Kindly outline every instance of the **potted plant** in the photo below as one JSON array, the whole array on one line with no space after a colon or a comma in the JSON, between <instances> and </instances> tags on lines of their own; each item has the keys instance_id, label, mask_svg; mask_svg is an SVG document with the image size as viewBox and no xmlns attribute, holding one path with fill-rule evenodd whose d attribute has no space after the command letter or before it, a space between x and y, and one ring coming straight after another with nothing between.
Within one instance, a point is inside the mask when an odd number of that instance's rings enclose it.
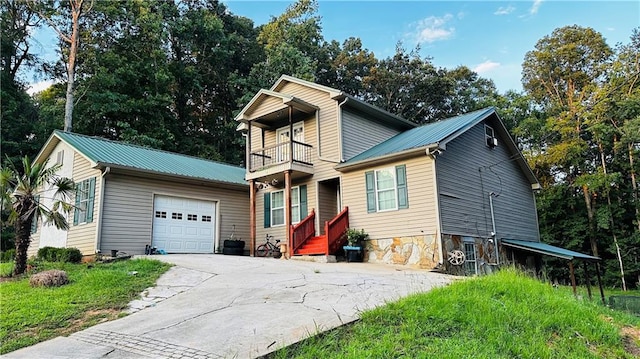
<instances>
[{"instance_id":1,"label":"potted plant","mask_svg":"<svg viewBox=\"0 0 640 359\"><path fill-rule=\"evenodd\" d=\"M358 230L350 228L347 231L347 245L343 247L347 261L348 262L362 262L364 255L364 241L369 238L368 234L362 229Z\"/></svg>"}]
</instances>

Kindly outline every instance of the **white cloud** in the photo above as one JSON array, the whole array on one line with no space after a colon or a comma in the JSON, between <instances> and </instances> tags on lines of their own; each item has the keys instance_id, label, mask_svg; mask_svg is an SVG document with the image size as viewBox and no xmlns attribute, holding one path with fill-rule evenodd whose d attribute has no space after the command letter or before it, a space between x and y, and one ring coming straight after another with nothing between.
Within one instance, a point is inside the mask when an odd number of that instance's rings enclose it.
<instances>
[{"instance_id":1,"label":"white cloud","mask_svg":"<svg viewBox=\"0 0 640 359\"><path fill-rule=\"evenodd\" d=\"M34 96L33 95L42 91L48 88L53 85L56 82L52 80L45 80L47 81L43 81L31 84L26 91L30 96Z\"/></svg>"},{"instance_id":2,"label":"white cloud","mask_svg":"<svg viewBox=\"0 0 640 359\"><path fill-rule=\"evenodd\" d=\"M438 17L432 16L419 21L415 26L414 35L417 43L431 43L436 41L445 40L453 36L455 28L450 26L448 27L445 25L454 17L450 14L446 14L444 17Z\"/></svg>"},{"instance_id":3,"label":"white cloud","mask_svg":"<svg viewBox=\"0 0 640 359\"><path fill-rule=\"evenodd\" d=\"M529 11L532 15L537 13L543 1L544 0L534 0L533 3L533 4Z\"/></svg>"},{"instance_id":4,"label":"white cloud","mask_svg":"<svg viewBox=\"0 0 640 359\"><path fill-rule=\"evenodd\" d=\"M501 66L501 64L497 62L494 62L490 60L486 60L486 61L480 64L476 65L473 69L473 71L481 75L484 74L492 72Z\"/></svg>"},{"instance_id":5,"label":"white cloud","mask_svg":"<svg viewBox=\"0 0 640 359\"><path fill-rule=\"evenodd\" d=\"M494 15L507 15L515 11L515 7L514 7L510 5L506 7L499 7L494 13Z\"/></svg>"}]
</instances>

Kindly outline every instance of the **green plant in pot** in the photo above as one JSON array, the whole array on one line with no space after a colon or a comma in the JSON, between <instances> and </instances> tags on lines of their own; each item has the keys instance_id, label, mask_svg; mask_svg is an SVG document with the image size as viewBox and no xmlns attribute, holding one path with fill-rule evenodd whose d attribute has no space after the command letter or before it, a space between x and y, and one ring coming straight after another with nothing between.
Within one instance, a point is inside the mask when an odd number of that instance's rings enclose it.
<instances>
[{"instance_id":1,"label":"green plant in pot","mask_svg":"<svg viewBox=\"0 0 640 359\"><path fill-rule=\"evenodd\" d=\"M362 229L358 230L350 228L347 231L347 245L343 247L347 261L350 262L362 262L364 254L364 241L368 239L369 235Z\"/></svg>"}]
</instances>

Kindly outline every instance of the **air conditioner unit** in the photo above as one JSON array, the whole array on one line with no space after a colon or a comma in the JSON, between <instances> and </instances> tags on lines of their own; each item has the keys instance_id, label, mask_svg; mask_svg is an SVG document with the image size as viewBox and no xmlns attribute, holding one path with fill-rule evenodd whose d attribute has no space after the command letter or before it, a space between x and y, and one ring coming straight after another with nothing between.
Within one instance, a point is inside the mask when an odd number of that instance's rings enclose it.
<instances>
[{"instance_id":1,"label":"air conditioner unit","mask_svg":"<svg viewBox=\"0 0 640 359\"><path fill-rule=\"evenodd\" d=\"M487 145L491 147L496 147L498 145L498 141L496 137L487 137Z\"/></svg>"}]
</instances>

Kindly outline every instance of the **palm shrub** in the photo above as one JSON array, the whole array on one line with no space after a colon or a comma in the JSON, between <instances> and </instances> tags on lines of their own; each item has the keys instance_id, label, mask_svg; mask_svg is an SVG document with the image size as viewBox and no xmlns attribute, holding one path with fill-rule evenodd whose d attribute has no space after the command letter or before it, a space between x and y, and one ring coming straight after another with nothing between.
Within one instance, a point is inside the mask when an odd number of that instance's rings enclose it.
<instances>
[{"instance_id":1,"label":"palm shrub","mask_svg":"<svg viewBox=\"0 0 640 359\"><path fill-rule=\"evenodd\" d=\"M13 224L15 228L15 246L16 252L13 275L19 275L26 271L27 251L31 241L32 224L40 218L44 218L44 224L51 224L60 229L69 229L64 213L69 213L72 208L69 199L74 190L75 185L71 179L57 176L56 172L60 169L60 165L48 166L48 160L41 163L33 163L26 155L22 160L22 167L20 171L10 161L8 167L0 167L0 191L2 208L11 211L8 220L9 224ZM39 194L46 189L50 190L45 193L52 193L51 206L45 206Z\"/></svg>"}]
</instances>

